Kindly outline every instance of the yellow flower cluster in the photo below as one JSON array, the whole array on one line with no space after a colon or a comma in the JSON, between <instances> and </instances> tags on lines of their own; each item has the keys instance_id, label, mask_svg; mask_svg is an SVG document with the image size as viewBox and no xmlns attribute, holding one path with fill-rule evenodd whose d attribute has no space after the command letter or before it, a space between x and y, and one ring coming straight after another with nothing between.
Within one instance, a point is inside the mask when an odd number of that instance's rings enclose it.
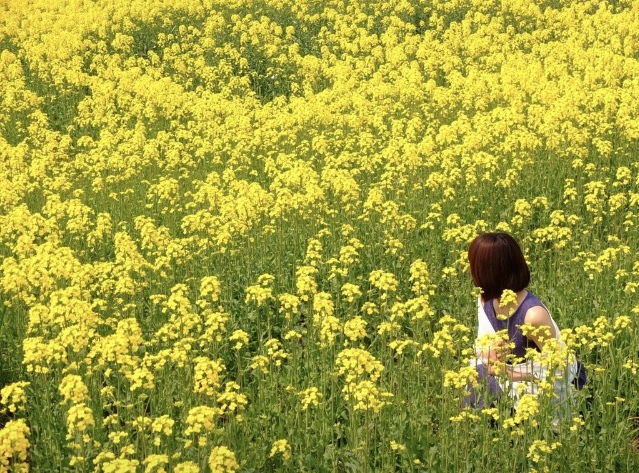
<instances>
[{"instance_id":1,"label":"yellow flower cluster","mask_svg":"<svg viewBox=\"0 0 639 473\"><path fill-rule=\"evenodd\" d=\"M224 446L213 447L208 460L208 464L211 471L223 473L231 473L237 471L240 466L236 459L235 453Z\"/></svg>"},{"instance_id":2,"label":"yellow flower cluster","mask_svg":"<svg viewBox=\"0 0 639 473\"><path fill-rule=\"evenodd\" d=\"M147 456L143 462L145 468L145 472L154 473L166 473L165 466L169 463L169 459L168 455L162 454L152 454Z\"/></svg>"},{"instance_id":3,"label":"yellow flower cluster","mask_svg":"<svg viewBox=\"0 0 639 473\"><path fill-rule=\"evenodd\" d=\"M359 316L354 317L345 322L343 330L345 335L349 340L344 342L348 345L348 341L352 342L356 342L358 340L363 339L367 336L366 330L367 322Z\"/></svg>"},{"instance_id":4,"label":"yellow flower cluster","mask_svg":"<svg viewBox=\"0 0 639 473\"><path fill-rule=\"evenodd\" d=\"M0 391L0 406L3 406L0 412L5 413L9 412L14 414L18 411L24 411L27 400L25 389L31 383L24 381L19 381L3 387Z\"/></svg>"},{"instance_id":5,"label":"yellow flower cluster","mask_svg":"<svg viewBox=\"0 0 639 473\"><path fill-rule=\"evenodd\" d=\"M283 460L286 461L291 458L291 447L286 439L282 439L274 441L269 456L271 458L278 454L281 454Z\"/></svg>"},{"instance_id":6,"label":"yellow flower cluster","mask_svg":"<svg viewBox=\"0 0 639 473\"><path fill-rule=\"evenodd\" d=\"M595 319L592 324L581 325L571 329L562 330L562 336L569 347L574 348L586 347L592 350L597 347L604 347L609 346L611 342L615 337L615 332L619 333L624 329L620 327L627 328L630 324L630 319L626 316L621 316L614 321L612 328L609 319L601 315Z\"/></svg>"},{"instance_id":7,"label":"yellow flower cluster","mask_svg":"<svg viewBox=\"0 0 639 473\"><path fill-rule=\"evenodd\" d=\"M345 283L341 289L341 293L344 298L349 302L353 302L363 295L359 286L351 283Z\"/></svg>"},{"instance_id":8,"label":"yellow flower cluster","mask_svg":"<svg viewBox=\"0 0 639 473\"><path fill-rule=\"evenodd\" d=\"M187 462L182 462L175 465L174 472L177 473L200 473L200 469L198 465L195 463L191 461L185 461Z\"/></svg>"},{"instance_id":9,"label":"yellow flower cluster","mask_svg":"<svg viewBox=\"0 0 639 473\"><path fill-rule=\"evenodd\" d=\"M384 368L382 364L372 355L367 350L356 348L347 348L339 353L336 360L337 374L344 377L344 385L342 392L346 401L351 402L354 410L371 410L376 413L387 403L386 399L393 396L388 392L380 392L376 383L379 379Z\"/></svg>"},{"instance_id":10,"label":"yellow flower cluster","mask_svg":"<svg viewBox=\"0 0 639 473\"><path fill-rule=\"evenodd\" d=\"M185 435L196 434L203 434L206 432L211 432L215 426L215 420L218 414L218 409L207 406L198 406L191 409L190 410L187 417L186 422L188 426L185 431Z\"/></svg>"},{"instance_id":11,"label":"yellow flower cluster","mask_svg":"<svg viewBox=\"0 0 639 473\"><path fill-rule=\"evenodd\" d=\"M264 343L264 347L267 351L267 354L271 361L277 367L281 366L283 360L288 357L288 353L283 349L282 344L279 340L275 339L270 339Z\"/></svg>"},{"instance_id":12,"label":"yellow flower cluster","mask_svg":"<svg viewBox=\"0 0 639 473\"><path fill-rule=\"evenodd\" d=\"M466 385L477 386L477 372L474 366L465 366L456 371L449 370L445 372L444 381L444 387L451 387L457 389L462 389L468 387Z\"/></svg>"},{"instance_id":13,"label":"yellow flower cluster","mask_svg":"<svg viewBox=\"0 0 639 473\"><path fill-rule=\"evenodd\" d=\"M29 472L29 464L27 461L27 456L30 443L28 438L30 430L24 419L10 420L0 431L0 468L4 471Z\"/></svg>"},{"instance_id":14,"label":"yellow flower cluster","mask_svg":"<svg viewBox=\"0 0 639 473\"><path fill-rule=\"evenodd\" d=\"M167 415L163 415L158 417L153 420L151 426L151 430L154 435L153 444L158 447L162 442L160 435L162 433L165 437L169 437L173 432L173 428L176 422Z\"/></svg>"},{"instance_id":15,"label":"yellow flower cluster","mask_svg":"<svg viewBox=\"0 0 639 473\"><path fill-rule=\"evenodd\" d=\"M515 414L511 417L504 420L504 427L512 429L511 434L520 436L524 435L523 423L527 421L535 428L538 424L536 416L539 412L539 401L536 395L532 394L522 394L519 400Z\"/></svg>"},{"instance_id":16,"label":"yellow flower cluster","mask_svg":"<svg viewBox=\"0 0 639 473\"><path fill-rule=\"evenodd\" d=\"M463 324L461 324L454 318L448 315L446 315L439 320L441 328L433 333L432 341L422 344L421 348L418 352L418 356L425 352L430 354L435 358L440 358L444 353L453 354L457 352L458 347L463 347L467 345L469 341L468 334L471 330ZM457 337L459 338L459 343L454 339Z\"/></svg>"},{"instance_id":17,"label":"yellow flower cluster","mask_svg":"<svg viewBox=\"0 0 639 473\"><path fill-rule=\"evenodd\" d=\"M89 431L95 426L95 422L92 410L84 403L79 403L71 406L68 411L66 420L67 426L67 434L66 438L71 442L74 449L81 450L84 444L88 443L91 438Z\"/></svg>"},{"instance_id":18,"label":"yellow flower cluster","mask_svg":"<svg viewBox=\"0 0 639 473\"><path fill-rule=\"evenodd\" d=\"M233 349L238 350L247 345L249 341L248 333L242 330L235 330L228 339L231 341L236 342Z\"/></svg>"},{"instance_id":19,"label":"yellow flower cluster","mask_svg":"<svg viewBox=\"0 0 639 473\"><path fill-rule=\"evenodd\" d=\"M532 463L538 463L542 460L543 456L548 455L561 446L561 443L555 442L549 445L545 440L534 440L530 446L528 451L527 458L531 459Z\"/></svg>"},{"instance_id":20,"label":"yellow flower cluster","mask_svg":"<svg viewBox=\"0 0 639 473\"><path fill-rule=\"evenodd\" d=\"M454 423L459 423L464 421L467 419L471 421L477 420L479 419L479 415L478 415L470 409L466 408L461 411L458 415L452 416L449 420Z\"/></svg>"},{"instance_id":21,"label":"yellow flower cluster","mask_svg":"<svg viewBox=\"0 0 639 473\"><path fill-rule=\"evenodd\" d=\"M313 323L315 327L319 332L320 346L324 348L330 347L334 345L336 335L342 330L342 326L338 318L334 315L335 311L335 306L330 294L325 292L317 292L313 298Z\"/></svg>"},{"instance_id":22,"label":"yellow flower cluster","mask_svg":"<svg viewBox=\"0 0 639 473\"><path fill-rule=\"evenodd\" d=\"M246 288L246 303L254 302L257 307L261 306L272 299L272 290L271 286L274 279L273 275L265 274L259 277L256 285L250 286Z\"/></svg>"},{"instance_id":23,"label":"yellow flower cluster","mask_svg":"<svg viewBox=\"0 0 639 473\"><path fill-rule=\"evenodd\" d=\"M70 401L74 404L78 404L89 401L89 394L88 389L80 376L71 374L64 377L61 382L59 388L60 393L65 401Z\"/></svg>"},{"instance_id":24,"label":"yellow flower cluster","mask_svg":"<svg viewBox=\"0 0 639 473\"><path fill-rule=\"evenodd\" d=\"M372 286L378 289L383 293L381 297L384 299L388 296L386 293L395 292L398 286L398 281L392 273L386 272L382 270L375 270L371 272L369 280Z\"/></svg>"},{"instance_id":25,"label":"yellow flower cluster","mask_svg":"<svg viewBox=\"0 0 639 473\"><path fill-rule=\"evenodd\" d=\"M301 396L302 407L302 411L308 410L309 406L319 406L319 400L322 396L317 387L311 387L297 393Z\"/></svg>"},{"instance_id":26,"label":"yellow flower cluster","mask_svg":"<svg viewBox=\"0 0 639 473\"><path fill-rule=\"evenodd\" d=\"M193 378L194 392L204 394L208 396L213 396L220 384L220 374L224 371L225 367L218 361L209 360L207 357L198 357L193 360L195 364Z\"/></svg>"},{"instance_id":27,"label":"yellow flower cluster","mask_svg":"<svg viewBox=\"0 0 639 473\"><path fill-rule=\"evenodd\" d=\"M217 396L217 400L221 414L225 415L229 415L244 409L248 402L247 396L239 392L240 390L240 384L230 381L225 384L225 390ZM235 417L239 423L243 417L238 413Z\"/></svg>"}]
</instances>

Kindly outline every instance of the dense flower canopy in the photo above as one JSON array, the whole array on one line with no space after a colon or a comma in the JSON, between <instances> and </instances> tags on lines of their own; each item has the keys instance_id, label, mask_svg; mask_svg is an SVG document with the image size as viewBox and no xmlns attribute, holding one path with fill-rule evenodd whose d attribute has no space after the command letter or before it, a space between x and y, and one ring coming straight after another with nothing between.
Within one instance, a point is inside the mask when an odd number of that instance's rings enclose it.
<instances>
[{"instance_id":1,"label":"dense flower canopy","mask_svg":"<svg viewBox=\"0 0 639 473\"><path fill-rule=\"evenodd\" d=\"M630 447L637 411L639 276L639 2L628 1L436 0L258 0L7 0L0 3L0 408L0 469L144 471L454 471L463 467L482 472L485 449L520 445L490 467L573 472L576 468L634 470L639 460ZM489 229L510 232L519 240L532 270L532 288L546 299L567 343L588 365L597 402L582 416L575 415L554 440L549 394L529 395L513 417L507 403L475 412L458 407L465 385L477 382L468 368L476 306L465 250L476 235ZM586 412L587 393L580 393L578 409ZM490 431L487 419L499 422L499 430Z\"/></svg>"}]
</instances>

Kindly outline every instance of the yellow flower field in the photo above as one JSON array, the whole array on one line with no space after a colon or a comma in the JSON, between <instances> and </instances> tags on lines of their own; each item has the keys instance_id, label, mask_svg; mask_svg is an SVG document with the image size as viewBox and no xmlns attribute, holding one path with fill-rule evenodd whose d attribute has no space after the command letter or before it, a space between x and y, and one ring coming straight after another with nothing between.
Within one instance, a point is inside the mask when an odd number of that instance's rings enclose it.
<instances>
[{"instance_id":1,"label":"yellow flower field","mask_svg":"<svg viewBox=\"0 0 639 473\"><path fill-rule=\"evenodd\" d=\"M639 454L639 2L562 0L325 0L0 0L0 471L191 472L261 472L638 471ZM531 267L532 289L547 303L569 348L588 368L589 384L576 394L572 416L556 421L548 385L522 397L516 412L510 399L480 410L460 407L467 385L478 383L468 363L476 333L476 296L466 263L468 243L479 233L495 230L511 232L521 243ZM566 361L559 348L542 362L555 367Z\"/></svg>"}]
</instances>

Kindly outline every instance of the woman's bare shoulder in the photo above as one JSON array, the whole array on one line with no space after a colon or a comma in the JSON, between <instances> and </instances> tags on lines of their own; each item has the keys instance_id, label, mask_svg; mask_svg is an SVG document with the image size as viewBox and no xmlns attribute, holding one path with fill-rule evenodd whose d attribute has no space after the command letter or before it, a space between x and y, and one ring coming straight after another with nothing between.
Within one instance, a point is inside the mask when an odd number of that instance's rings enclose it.
<instances>
[{"instance_id":1,"label":"woman's bare shoulder","mask_svg":"<svg viewBox=\"0 0 639 473\"><path fill-rule=\"evenodd\" d=\"M549 313L544 306L537 305L529 308L526 313L524 319L524 323L539 327L543 325L552 326L552 319Z\"/></svg>"},{"instance_id":2,"label":"woman's bare shoulder","mask_svg":"<svg viewBox=\"0 0 639 473\"><path fill-rule=\"evenodd\" d=\"M544 344L542 339L548 336L551 338L557 338L558 334L556 327L552 318L544 306L534 306L529 308L524 318L524 323L529 324L537 328L546 327L549 333L546 336L540 333L527 335L527 337L531 339L540 347Z\"/></svg>"}]
</instances>

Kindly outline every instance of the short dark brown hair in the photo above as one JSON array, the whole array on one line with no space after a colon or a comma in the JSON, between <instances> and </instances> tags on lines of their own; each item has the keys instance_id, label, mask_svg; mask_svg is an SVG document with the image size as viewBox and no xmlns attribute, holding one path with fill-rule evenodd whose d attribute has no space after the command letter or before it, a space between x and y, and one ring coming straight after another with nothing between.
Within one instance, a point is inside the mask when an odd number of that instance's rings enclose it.
<instances>
[{"instance_id":1,"label":"short dark brown hair","mask_svg":"<svg viewBox=\"0 0 639 473\"><path fill-rule=\"evenodd\" d=\"M513 237L505 233L499 232L481 234L471 242L468 252L471 276L476 287L482 288L482 297L485 301L501 297L503 290L507 289L518 292L526 288L530 281L530 272L522 251L519 245Z\"/></svg>"}]
</instances>

